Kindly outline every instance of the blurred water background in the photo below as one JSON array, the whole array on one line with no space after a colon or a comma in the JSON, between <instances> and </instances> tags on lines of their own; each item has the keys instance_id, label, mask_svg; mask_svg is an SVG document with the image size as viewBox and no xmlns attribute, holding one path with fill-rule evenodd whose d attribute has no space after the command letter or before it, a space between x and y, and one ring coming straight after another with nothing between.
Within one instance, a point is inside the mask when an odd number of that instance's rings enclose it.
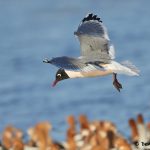
<instances>
[{"instance_id":1,"label":"blurred water background","mask_svg":"<svg viewBox=\"0 0 150 150\"><path fill-rule=\"evenodd\" d=\"M86 114L90 120L100 119L113 121L122 133L128 136L129 132L127 120L131 117L135 117L139 113L143 113L146 120L150 119L150 69L150 52L149 48L150 32L150 21L149 17L150 11L150 1L146 0L82 0L44 0L0 0L0 131L2 131L6 125L11 124L24 130L24 131L38 122L46 120L50 121L54 127L52 135L55 139L60 140L64 139L67 126L65 119L68 115L72 114L76 116L80 114ZM108 29L110 38L116 47L117 61L130 60L141 69L141 73L140 77L118 76L119 80L123 85L123 89L120 93L115 90L112 84L111 76L100 78L81 79L67 80L60 83L54 88L51 87L51 84L54 79L57 68L49 65L42 62L43 58L68 55L69 56L80 56L80 49L78 40L74 37L73 33L77 28L82 18L90 11L99 15Z\"/></svg>"}]
</instances>

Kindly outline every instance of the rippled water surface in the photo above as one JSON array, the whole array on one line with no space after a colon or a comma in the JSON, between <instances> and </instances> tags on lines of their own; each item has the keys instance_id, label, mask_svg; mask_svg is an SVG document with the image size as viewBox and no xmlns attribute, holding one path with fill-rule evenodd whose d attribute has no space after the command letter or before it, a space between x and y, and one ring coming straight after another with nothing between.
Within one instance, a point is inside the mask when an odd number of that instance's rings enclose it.
<instances>
[{"instance_id":1,"label":"rippled water surface","mask_svg":"<svg viewBox=\"0 0 150 150\"><path fill-rule=\"evenodd\" d=\"M99 119L111 120L116 124L121 132L128 136L129 132L127 120L131 117L135 117L139 113L143 113L147 121L150 117L150 67L150 51L149 47L150 33L150 21L149 17L150 11L150 1L146 0L128 0L124 1L118 0L87 0L83 1L79 0L74 1L60 0L50 1L30 0L15 0L11 1L7 0L0 0L0 123L1 132L7 124L12 124L24 130L30 127L39 121L48 120L54 125L53 135L55 139L64 139L66 127L65 117L71 114L77 116L80 114L86 114L90 120ZM123 89L120 94L113 88L111 76L102 78L78 79L62 81L56 88L51 88L51 83L54 79L57 68L42 63L42 59L46 57L52 57L65 55L74 56L79 56L79 43L73 35L80 21L89 11L99 15L108 29L110 37L115 46L118 61L130 60L141 69L141 73L140 77L119 76L119 80L123 85Z\"/></svg>"}]
</instances>

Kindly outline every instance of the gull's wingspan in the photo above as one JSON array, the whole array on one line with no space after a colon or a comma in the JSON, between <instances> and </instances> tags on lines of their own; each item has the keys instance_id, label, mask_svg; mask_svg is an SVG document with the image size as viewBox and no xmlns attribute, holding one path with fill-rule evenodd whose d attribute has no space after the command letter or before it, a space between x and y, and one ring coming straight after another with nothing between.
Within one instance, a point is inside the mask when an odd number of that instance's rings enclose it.
<instances>
[{"instance_id":1,"label":"gull's wingspan","mask_svg":"<svg viewBox=\"0 0 150 150\"><path fill-rule=\"evenodd\" d=\"M101 62L90 62L86 63L83 59L77 58L73 58L64 56L62 57L58 57L50 59L52 60L44 59L43 62L52 64L53 65L59 68L62 68L68 70L78 71L82 71L87 72L100 69L102 67L98 64Z\"/></svg>"},{"instance_id":2,"label":"gull's wingspan","mask_svg":"<svg viewBox=\"0 0 150 150\"><path fill-rule=\"evenodd\" d=\"M81 55L84 57L86 57L92 61L99 60L103 60L104 63L107 62L115 57L110 54L110 46L112 46L109 42L109 38L107 32L107 31L101 20L96 15L90 14L84 18L79 26L77 30L74 34L77 35L80 42L81 51ZM114 51L114 48L113 49Z\"/></svg>"}]
</instances>

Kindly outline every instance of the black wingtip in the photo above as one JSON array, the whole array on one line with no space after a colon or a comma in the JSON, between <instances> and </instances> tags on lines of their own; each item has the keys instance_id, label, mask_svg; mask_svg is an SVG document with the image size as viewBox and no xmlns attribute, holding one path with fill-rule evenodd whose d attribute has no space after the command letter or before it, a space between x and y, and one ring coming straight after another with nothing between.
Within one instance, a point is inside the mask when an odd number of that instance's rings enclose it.
<instances>
[{"instance_id":1,"label":"black wingtip","mask_svg":"<svg viewBox=\"0 0 150 150\"><path fill-rule=\"evenodd\" d=\"M46 58L43 60L43 63L51 63L51 61Z\"/></svg>"},{"instance_id":2,"label":"black wingtip","mask_svg":"<svg viewBox=\"0 0 150 150\"><path fill-rule=\"evenodd\" d=\"M102 22L100 18L98 17L96 16L98 15L94 15L91 13L87 15L87 16L83 18L82 22L93 20L97 20L98 22Z\"/></svg>"}]
</instances>

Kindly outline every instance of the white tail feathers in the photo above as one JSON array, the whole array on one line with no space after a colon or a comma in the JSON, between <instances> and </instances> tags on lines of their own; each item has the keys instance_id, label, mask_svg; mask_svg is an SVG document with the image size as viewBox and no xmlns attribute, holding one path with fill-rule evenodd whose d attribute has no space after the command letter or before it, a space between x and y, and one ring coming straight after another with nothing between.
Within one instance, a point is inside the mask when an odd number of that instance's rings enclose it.
<instances>
[{"instance_id":1,"label":"white tail feathers","mask_svg":"<svg viewBox=\"0 0 150 150\"><path fill-rule=\"evenodd\" d=\"M115 73L121 74L125 74L131 76L139 76L139 72L141 72L137 69L138 68L131 63L132 62L126 61L125 61L122 63L121 64L115 61L111 61L111 63L106 65L105 66L106 71L107 70L111 70Z\"/></svg>"},{"instance_id":2,"label":"white tail feathers","mask_svg":"<svg viewBox=\"0 0 150 150\"><path fill-rule=\"evenodd\" d=\"M133 63L127 60L125 62L124 60L121 64L129 68L130 70L131 68L131 71L135 72L138 76L140 72L140 71L136 66L132 64Z\"/></svg>"}]
</instances>

